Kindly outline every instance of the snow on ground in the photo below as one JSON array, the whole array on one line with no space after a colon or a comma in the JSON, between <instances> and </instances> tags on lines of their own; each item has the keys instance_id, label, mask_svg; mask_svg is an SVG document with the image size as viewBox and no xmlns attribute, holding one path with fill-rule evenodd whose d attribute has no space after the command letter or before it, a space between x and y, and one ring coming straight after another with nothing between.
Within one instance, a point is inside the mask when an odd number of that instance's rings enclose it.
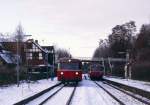
<instances>
[{"instance_id":1,"label":"snow on ground","mask_svg":"<svg viewBox=\"0 0 150 105\"><path fill-rule=\"evenodd\" d=\"M40 80L36 82L28 84L29 83L21 83L19 87L16 86L18 85L12 85L4 88L0 87L0 105L11 105L15 103L31 96L32 96L37 93L54 85L58 83L58 82L55 78L52 82L49 78L48 80L46 79L42 79L44 80Z\"/></svg>"},{"instance_id":2,"label":"snow on ground","mask_svg":"<svg viewBox=\"0 0 150 105\"><path fill-rule=\"evenodd\" d=\"M118 99L122 101L125 105L147 105L145 104L130 96L112 87L104 83L100 82L97 83L100 85L112 94Z\"/></svg>"},{"instance_id":3,"label":"snow on ground","mask_svg":"<svg viewBox=\"0 0 150 105\"><path fill-rule=\"evenodd\" d=\"M93 82L89 80L83 80L83 81L79 83L75 92L75 96L74 96L72 101L71 104L74 105L118 105L118 102L117 102L110 96L104 91L100 88ZM53 97L47 101L44 105L66 105L67 100L68 102L69 96L70 96L72 92L74 87L72 86L66 86L59 91L61 92L59 92ZM32 102L28 103L28 105L37 105L52 94L58 89L62 86L60 86L55 88L51 91L50 91L42 96L38 98Z\"/></svg>"},{"instance_id":4,"label":"snow on ground","mask_svg":"<svg viewBox=\"0 0 150 105\"><path fill-rule=\"evenodd\" d=\"M78 86L72 101L71 104L74 105L119 105L118 102L117 102L110 96L104 91L101 88L97 87L97 85L92 81L88 80L84 80L78 84L80 85Z\"/></svg>"},{"instance_id":5,"label":"snow on ground","mask_svg":"<svg viewBox=\"0 0 150 105\"><path fill-rule=\"evenodd\" d=\"M108 77L103 77L106 79L114 81L120 83L134 87L147 91L149 91L150 93L150 82L139 81L135 80L127 79L116 78Z\"/></svg>"},{"instance_id":6,"label":"snow on ground","mask_svg":"<svg viewBox=\"0 0 150 105\"><path fill-rule=\"evenodd\" d=\"M62 87L60 86L64 86L62 85L54 88L50 91L37 98L32 101L26 104L29 105L38 105L46 99L53 94L58 90ZM54 105L56 104L51 104ZM56 102L57 102L57 101L56 100Z\"/></svg>"},{"instance_id":7,"label":"snow on ground","mask_svg":"<svg viewBox=\"0 0 150 105\"><path fill-rule=\"evenodd\" d=\"M70 86L72 87L67 86L69 87L65 87L53 97L44 104L45 105L66 105L67 102L74 88L75 87ZM79 105L80 105L80 104L79 103Z\"/></svg>"},{"instance_id":8,"label":"snow on ground","mask_svg":"<svg viewBox=\"0 0 150 105\"><path fill-rule=\"evenodd\" d=\"M40 80L36 82L28 84L29 83L21 83L19 87L16 86L18 85L12 85L8 87L0 87L0 105L11 105L15 103L31 96L41 91L54 85L58 83L57 79L56 78L52 81L49 79ZM74 105L113 105L118 105L118 102L117 102L110 96L104 91L95 84L94 82L90 81L88 77L85 78L83 75L83 81L80 82L77 88L71 104ZM149 91L150 91L150 83L148 82L144 82L132 80L127 80L125 79L105 77L107 79L108 79L125 84L139 88ZM73 88L74 87L68 87L62 91L57 95L55 96L58 98L53 99L53 102L51 102L55 105L55 104L59 105L58 104L62 105L62 102L66 103L62 100L66 100L70 94ZM85 76L87 76L86 74ZM86 78L87 80L85 80Z\"/></svg>"}]
</instances>

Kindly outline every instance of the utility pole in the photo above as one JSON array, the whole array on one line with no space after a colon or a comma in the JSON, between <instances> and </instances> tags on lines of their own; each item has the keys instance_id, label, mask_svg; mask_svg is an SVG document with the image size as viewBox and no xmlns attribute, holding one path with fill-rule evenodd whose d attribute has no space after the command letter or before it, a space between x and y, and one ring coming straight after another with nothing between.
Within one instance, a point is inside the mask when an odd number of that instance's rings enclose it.
<instances>
[{"instance_id":1,"label":"utility pole","mask_svg":"<svg viewBox=\"0 0 150 105\"><path fill-rule=\"evenodd\" d=\"M20 69L19 62L21 61L19 61L21 58L20 50L22 48L19 46L23 46L19 44L21 43L22 45L22 43L19 39L19 37L17 37L17 65L16 69L17 73L17 87L19 87L19 85L20 77L19 79L20 75L19 73ZM25 35L22 37L27 37L32 35ZM19 36L19 35L18 34L18 36Z\"/></svg>"},{"instance_id":2,"label":"utility pole","mask_svg":"<svg viewBox=\"0 0 150 105\"><path fill-rule=\"evenodd\" d=\"M104 76L106 73L104 61L104 58L102 58L102 62L104 69Z\"/></svg>"},{"instance_id":3,"label":"utility pole","mask_svg":"<svg viewBox=\"0 0 150 105\"><path fill-rule=\"evenodd\" d=\"M53 56L53 60L52 71L52 76L51 80L53 80L55 67L55 54L54 45L53 48L52 52Z\"/></svg>"},{"instance_id":4,"label":"utility pole","mask_svg":"<svg viewBox=\"0 0 150 105\"><path fill-rule=\"evenodd\" d=\"M108 61L111 72L111 76L112 74L112 67L109 56L108 58Z\"/></svg>"},{"instance_id":5,"label":"utility pole","mask_svg":"<svg viewBox=\"0 0 150 105\"><path fill-rule=\"evenodd\" d=\"M17 68L16 66L17 74L17 87L19 87L19 57L20 59L19 54L19 38L17 38Z\"/></svg>"},{"instance_id":6,"label":"utility pole","mask_svg":"<svg viewBox=\"0 0 150 105\"><path fill-rule=\"evenodd\" d=\"M48 78L48 72L49 74L48 70L49 72L48 67L48 56L49 52L47 50L46 54L46 58L47 70L47 80Z\"/></svg>"}]
</instances>

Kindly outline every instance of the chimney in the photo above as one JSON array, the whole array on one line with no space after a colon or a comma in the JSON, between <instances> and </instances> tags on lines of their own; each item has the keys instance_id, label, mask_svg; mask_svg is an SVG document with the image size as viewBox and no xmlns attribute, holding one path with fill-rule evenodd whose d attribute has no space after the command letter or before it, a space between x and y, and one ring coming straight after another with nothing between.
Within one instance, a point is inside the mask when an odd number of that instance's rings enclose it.
<instances>
[{"instance_id":1,"label":"chimney","mask_svg":"<svg viewBox=\"0 0 150 105\"><path fill-rule=\"evenodd\" d=\"M38 44L38 40L34 40L36 41L34 42Z\"/></svg>"}]
</instances>

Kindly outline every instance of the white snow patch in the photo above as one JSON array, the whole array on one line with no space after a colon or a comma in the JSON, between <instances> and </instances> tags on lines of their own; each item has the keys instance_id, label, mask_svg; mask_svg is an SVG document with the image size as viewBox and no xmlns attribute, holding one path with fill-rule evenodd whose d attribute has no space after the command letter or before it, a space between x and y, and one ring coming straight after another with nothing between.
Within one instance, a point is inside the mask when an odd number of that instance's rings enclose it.
<instances>
[{"instance_id":1,"label":"white snow patch","mask_svg":"<svg viewBox=\"0 0 150 105\"><path fill-rule=\"evenodd\" d=\"M58 83L58 82L55 78L52 82L49 78L48 80L46 79L42 80L38 80L37 82L28 84L29 83L21 83L19 87L16 86L18 85L12 85L8 87L2 88L0 88L0 105L11 105L24 99L34 95L35 94L42 91L43 90L44 90Z\"/></svg>"},{"instance_id":2,"label":"white snow patch","mask_svg":"<svg viewBox=\"0 0 150 105\"><path fill-rule=\"evenodd\" d=\"M79 86L78 86L72 101L71 104L72 105L118 105L120 104L116 101L103 90L96 85L93 81L87 80L82 80L84 81L80 82Z\"/></svg>"},{"instance_id":3,"label":"white snow patch","mask_svg":"<svg viewBox=\"0 0 150 105\"><path fill-rule=\"evenodd\" d=\"M117 78L107 77L103 77L106 79L120 83L130 86L144 90L150 92L150 82L139 81L137 80L125 79Z\"/></svg>"},{"instance_id":4,"label":"white snow patch","mask_svg":"<svg viewBox=\"0 0 150 105\"><path fill-rule=\"evenodd\" d=\"M53 97L45 103L43 104L46 105L66 105L67 102L74 88L75 87L66 87L68 86L65 87Z\"/></svg>"}]
</instances>

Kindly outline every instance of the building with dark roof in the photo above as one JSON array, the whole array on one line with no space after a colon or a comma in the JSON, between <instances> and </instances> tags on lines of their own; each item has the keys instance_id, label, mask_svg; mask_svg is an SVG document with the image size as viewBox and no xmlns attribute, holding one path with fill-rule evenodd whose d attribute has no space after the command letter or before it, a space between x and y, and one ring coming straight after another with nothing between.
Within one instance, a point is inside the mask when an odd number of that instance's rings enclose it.
<instances>
[{"instance_id":1,"label":"building with dark roof","mask_svg":"<svg viewBox=\"0 0 150 105\"><path fill-rule=\"evenodd\" d=\"M16 55L18 50L18 55L20 56L20 61L22 65L25 65L31 67L35 67L41 65L52 65L54 61L54 47L52 46L44 46L42 47L39 45L37 40L35 41L32 39L30 39L25 42L19 42L18 44L16 43L18 42L1 42L1 46L2 45L4 50L11 52L11 53ZM8 61L9 60L7 60L5 55L1 54L1 57ZM17 50L17 45L19 46ZM13 62L15 62L14 60Z\"/></svg>"}]
</instances>

